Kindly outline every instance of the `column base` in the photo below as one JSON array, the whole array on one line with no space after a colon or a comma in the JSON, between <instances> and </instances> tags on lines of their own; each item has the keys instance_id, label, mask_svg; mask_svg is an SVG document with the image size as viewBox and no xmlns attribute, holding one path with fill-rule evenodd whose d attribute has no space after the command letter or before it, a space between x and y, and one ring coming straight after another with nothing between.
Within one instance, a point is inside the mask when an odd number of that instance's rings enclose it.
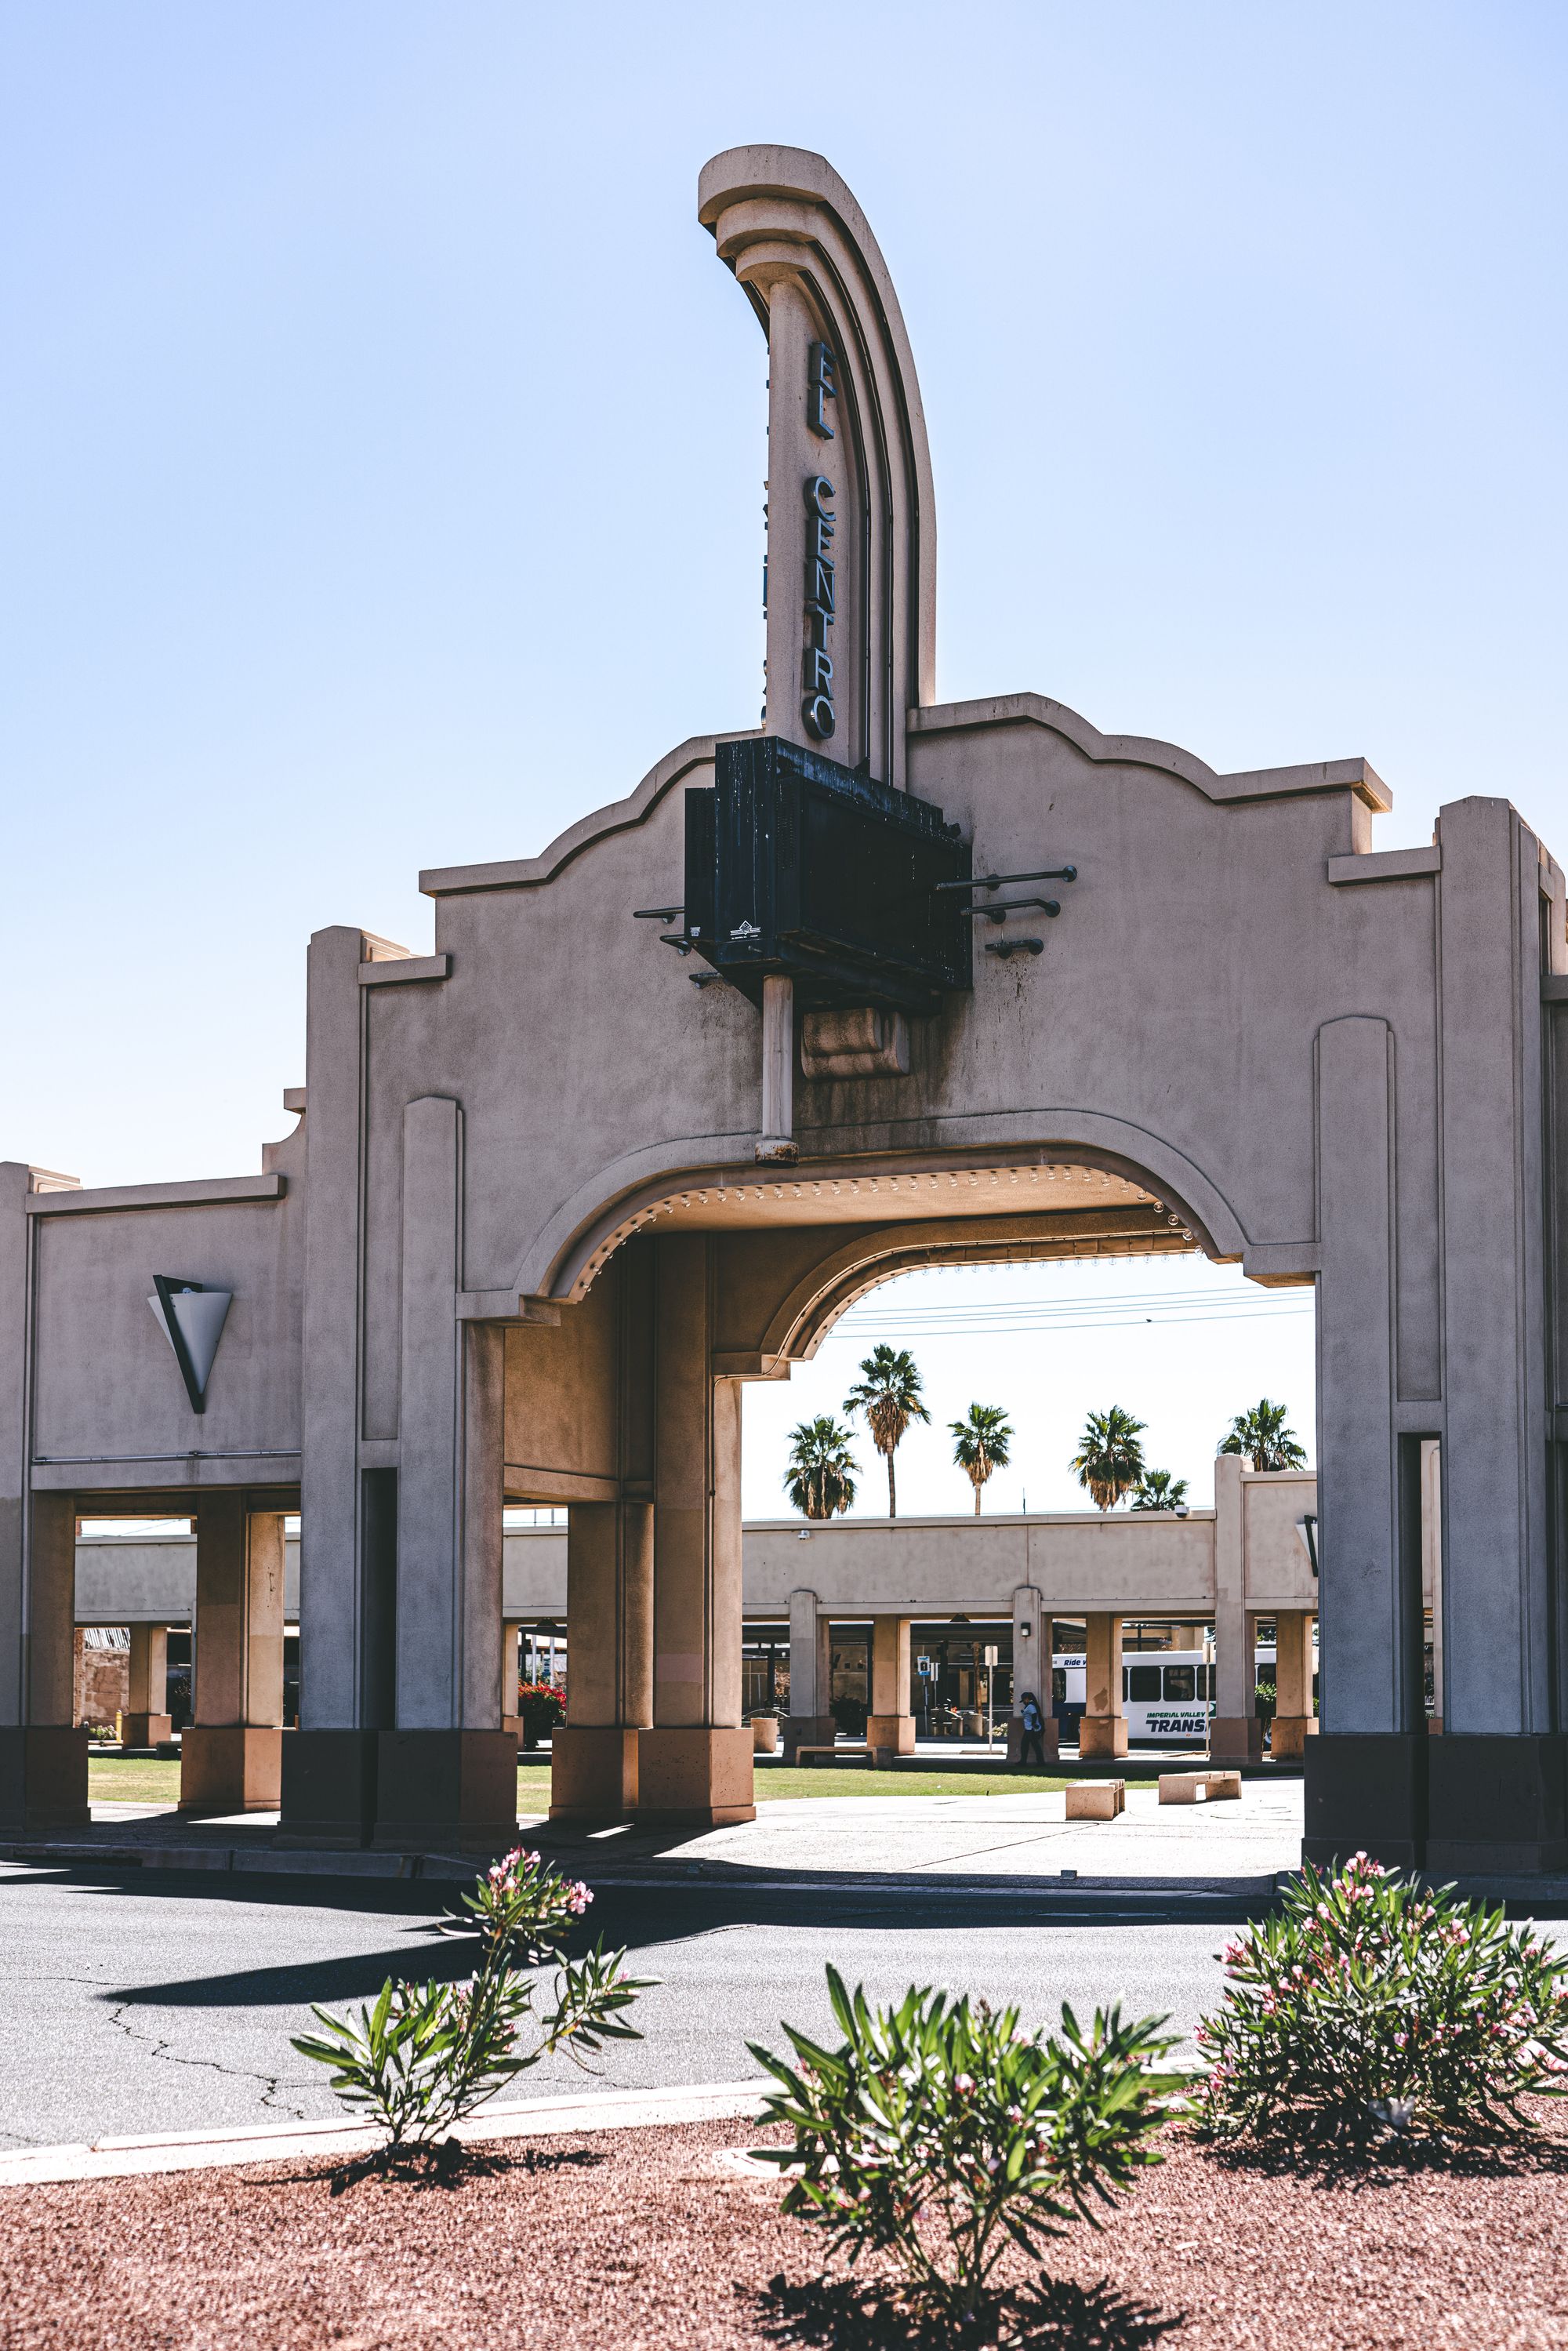
<instances>
[{"instance_id":1,"label":"column base","mask_svg":"<svg viewBox=\"0 0 1568 2351\"><path fill-rule=\"evenodd\" d=\"M277 1847L354 1851L371 1843L376 1811L378 1732L372 1729L313 1729L290 1731L282 1747L280 1829L274 1842Z\"/></svg>"},{"instance_id":2,"label":"column base","mask_svg":"<svg viewBox=\"0 0 1568 2351\"><path fill-rule=\"evenodd\" d=\"M279 1727L190 1725L182 1735L179 1811L192 1814L221 1815L248 1811L275 1811L280 1809L282 1730Z\"/></svg>"},{"instance_id":3,"label":"column base","mask_svg":"<svg viewBox=\"0 0 1568 2351\"><path fill-rule=\"evenodd\" d=\"M141 1713L122 1713L120 1719L120 1744L127 1749L141 1749L154 1747L168 1742L172 1735L172 1718L167 1714Z\"/></svg>"},{"instance_id":4,"label":"column base","mask_svg":"<svg viewBox=\"0 0 1568 2351\"><path fill-rule=\"evenodd\" d=\"M1430 1874L1531 1874L1568 1870L1568 1738L1563 1734L1485 1736L1446 1734L1427 1739L1427 1868Z\"/></svg>"},{"instance_id":5,"label":"column base","mask_svg":"<svg viewBox=\"0 0 1568 2351\"><path fill-rule=\"evenodd\" d=\"M1081 1760L1125 1757L1128 1746L1127 1724L1124 1716L1103 1717L1085 1714L1079 1723L1079 1754Z\"/></svg>"},{"instance_id":6,"label":"column base","mask_svg":"<svg viewBox=\"0 0 1568 2351\"><path fill-rule=\"evenodd\" d=\"M429 1849L432 1845L462 1852L490 1852L508 1846L517 1841L517 1743L500 1728L491 1729L382 1730L377 1740L377 1815L372 1841L377 1847Z\"/></svg>"},{"instance_id":7,"label":"column base","mask_svg":"<svg viewBox=\"0 0 1568 2351\"><path fill-rule=\"evenodd\" d=\"M1261 1760L1263 1724L1257 1715L1239 1718L1210 1718L1207 1755L1211 1764L1218 1767L1236 1768L1257 1763Z\"/></svg>"},{"instance_id":8,"label":"column base","mask_svg":"<svg viewBox=\"0 0 1568 2351\"><path fill-rule=\"evenodd\" d=\"M1299 1760L1302 1754L1306 1740L1318 1734L1317 1718L1311 1716L1288 1716L1275 1715L1271 1725L1270 1752L1276 1761Z\"/></svg>"},{"instance_id":9,"label":"column base","mask_svg":"<svg viewBox=\"0 0 1568 2351\"><path fill-rule=\"evenodd\" d=\"M915 1750L915 1720L912 1715L869 1715L866 1730L866 1744L874 1751L879 1764L898 1755L913 1755Z\"/></svg>"},{"instance_id":10,"label":"column base","mask_svg":"<svg viewBox=\"0 0 1568 2351\"><path fill-rule=\"evenodd\" d=\"M748 1726L731 1728L658 1728L643 1729L638 1735L638 1821L647 1823L716 1827L755 1819L752 1735Z\"/></svg>"},{"instance_id":11,"label":"column base","mask_svg":"<svg viewBox=\"0 0 1568 2351\"><path fill-rule=\"evenodd\" d=\"M637 1810L639 1784L638 1762L640 1730L634 1727L559 1724L552 1734L549 1818L553 1820L606 1823L623 1821Z\"/></svg>"},{"instance_id":12,"label":"column base","mask_svg":"<svg viewBox=\"0 0 1568 2351\"><path fill-rule=\"evenodd\" d=\"M1009 1719L1007 1757L1009 1765L1016 1766L1022 1762L1022 1750L1025 1734L1021 1719L1015 1716ZM1047 1719L1039 1734L1042 1751L1048 1762L1060 1760L1060 1724L1054 1719Z\"/></svg>"},{"instance_id":13,"label":"column base","mask_svg":"<svg viewBox=\"0 0 1568 2351\"><path fill-rule=\"evenodd\" d=\"M802 1745L830 1746L836 1742L838 1723L831 1714L816 1716L789 1716L781 1725L782 1746L785 1763L789 1764L796 1761L799 1748Z\"/></svg>"},{"instance_id":14,"label":"column base","mask_svg":"<svg viewBox=\"0 0 1568 2351\"><path fill-rule=\"evenodd\" d=\"M62 1726L0 1727L0 1825L14 1829L87 1827L90 1821L88 1790L89 1730Z\"/></svg>"},{"instance_id":15,"label":"column base","mask_svg":"<svg viewBox=\"0 0 1568 2351\"><path fill-rule=\"evenodd\" d=\"M1304 1800L1303 1859L1322 1865L1345 1860L1360 1850L1390 1867L1407 1869L1421 1866L1426 1846L1427 1739L1422 1734L1322 1734L1310 1740L1303 1749Z\"/></svg>"},{"instance_id":16,"label":"column base","mask_svg":"<svg viewBox=\"0 0 1568 2351\"><path fill-rule=\"evenodd\" d=\"M523 1720L520 1716L502 1715L501 1729L516 1740L519 1754L523 1753L525 1734Z\"/></svg>"}]
</instances>

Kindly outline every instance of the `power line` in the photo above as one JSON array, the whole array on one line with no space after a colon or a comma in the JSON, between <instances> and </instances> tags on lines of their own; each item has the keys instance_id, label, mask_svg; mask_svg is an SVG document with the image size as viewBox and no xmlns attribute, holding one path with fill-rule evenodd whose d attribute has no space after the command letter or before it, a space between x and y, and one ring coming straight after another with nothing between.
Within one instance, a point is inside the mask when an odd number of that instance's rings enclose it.
<instances>
[{"instance_id":1,"label":"power line","mask_svg":"<svg viewBox=\"0 0 1568 2351\"><path fill-rule=\"evenodd\" d=\"M1173 1298L1169 1293L1142 1293L1095 1302L1034 1298L948 1306L912 1307L896 1315L871 1298L849 1309L837 1327L856 1335L898 1331L911 1337L1163 1326L1261 1319L1307 1319L1315 1306L1310 1295L1281 1303L1274 1293L1263 1293L1254 1301L1228 1288Z\"/></svg>"}]
</instances>

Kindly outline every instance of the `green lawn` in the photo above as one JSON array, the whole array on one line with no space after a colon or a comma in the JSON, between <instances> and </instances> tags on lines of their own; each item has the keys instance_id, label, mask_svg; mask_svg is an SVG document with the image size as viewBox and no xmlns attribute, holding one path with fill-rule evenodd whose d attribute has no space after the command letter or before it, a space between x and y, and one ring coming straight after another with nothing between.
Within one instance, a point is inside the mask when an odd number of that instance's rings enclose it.
<instances>
[{"instance_id":1,"label":"green lawn","mask_svg":"<svg viewBox=\"0 0 1568 2351\"><path fill-rule=\"evenodd\" d=\"M1049 1792L1070 1784L1063 1777L1035 1771L963 1772L932 1769L874 1771L862 1767L814 1766L799 1768L764 1767L756 1773L756 1792L758 1803L794 1798L979 1796ZM89 1761L90 1801L172 1804L178 1800L180 1766L176 1759L131 1759L94 1755ZM527 1813L542 1813L549 1803L549 1764L543 1761L518 1765L518 1811Z\"/></svg>"},{"instance_id":2,"label":"green lawn","mask_svg":"<svg viewBox=\"0 0 1568 2351\"><path fill-rule=\"evenodd\" d=\"M863 1766L764 1767L755 1773L757 1802L791 1799L1019 1795L1055 1792L1071 1784L1065 1777L1035 1771L959 1772L939 1768L874 1771ZM519 1768L519 1808L524 1811L543 1812L549 1804L549 1767L526 1765Z\"/></svg>"},{"instance_id":3,"label":"green lawn","mask_svg":"<svg viewBox=\"0 0 1568 2351\"><path fill-rule=\"evenodd\" d=\"M145 1758L140 1759L93 1755L89 1757L89 1802L117 1802L144 1803L175 1803L179 1795L180 1765L177 1759Z\"/></svg>"}]
</instances>

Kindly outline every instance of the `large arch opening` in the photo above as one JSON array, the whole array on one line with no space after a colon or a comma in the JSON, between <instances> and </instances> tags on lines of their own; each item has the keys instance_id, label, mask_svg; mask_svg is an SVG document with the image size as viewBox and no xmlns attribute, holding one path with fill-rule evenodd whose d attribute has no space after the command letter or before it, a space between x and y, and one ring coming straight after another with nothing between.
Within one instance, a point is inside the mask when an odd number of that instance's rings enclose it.
<instances>
[{"instance_id":1,"label":"large arch opening","mask_svg":"<svg viewBox=\"0 0 1568 2351\"><path fill-rule=\"evenodd\" d=\"M1204 1173L1149 1139L1140 1159L1085 1113L1065 1139L813 1162L788 1170L708 1165L652 1175L557 1228L554 1256L531 1300L540 1322L609 1333L633 1265L674 1250L706 1289L706 1361L716 1384L741 1398L733 1476L738 1596L704 1671L732 1721L763 1750L772 1712L781 1752L850 1742L907 1757L954 1714L999 1746L1025 1686L1019 1645L1046 1637L1028 1679L1084 1754L1124 1752L1132 1699L1147 1731L1149 1668L1123 1659L1155 1649L1195 1669L1188 1700L1180 1669L1158 1692L1172 1740L1207 1740L1213 1755L1296 1755L1315 1729L1315 1529L1312 1267L1253 1249ZM915 1448L904 1456L905 1499L896 1521L875 1490L883 1468L862 1428L861 1499L826 1526L804 1524L780 1493L781 1438L820 1407L841 1416L852 1372L868 1344L917 1343L927 1367L966 1334L996 1368L1009 1347L1053 1331L1079 1377L1072 1403L1028 1397L1016 1410L1013 1468L984 1495L981 1516L948 1458L946 1496L923 1490ZM1083 1416L1116 1404L1145 1425L1148 1468L1187 1481L1179 1509L1099 1509L1088 1494L1062 1489ZM1305 1458L1289 1468L1212 1466L1229 1422L1268 1399L1283 1404ZM968 1403L1010 1402L976 1371L937 1360L931 1445L939 1451ZM612 1490L519 1477L509 1499L591 1510ZM1144 1411L1145 1380L1129 1347L1162 1357L1155 1385L1188 1388L1185 1432L1173 1434L1169 1402ZM1255 1345L1265 1331L1290 1333L1295 1354L1288 1378ZM997 1637L964 1634L939 1658L935 1626L996 1626ZM1258 1712L1259 1650L1270 1651L1272 1707ZM1193 1370L1199 1354L1226 1367L1206 1388ZM661 1634L646 1634L655 1710ZM983 1325L955 1333L952 1301ZM1073 1656L1071 1689L1058 1679L1062 1655Z\"/></svg>"}]
</instances>

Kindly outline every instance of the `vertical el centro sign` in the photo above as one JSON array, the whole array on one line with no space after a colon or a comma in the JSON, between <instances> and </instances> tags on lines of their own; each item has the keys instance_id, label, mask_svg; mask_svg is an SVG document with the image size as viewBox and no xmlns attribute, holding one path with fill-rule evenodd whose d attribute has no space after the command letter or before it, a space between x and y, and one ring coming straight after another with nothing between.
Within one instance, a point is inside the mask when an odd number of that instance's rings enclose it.
<instances>
[{"instance_id":1,"label":"vertical el centro sign","mask_svg":"<svg viewBox=\"0 0 1568 2351\"><path fill-rule=\"evenodd\" d=\"M909 712L935 698L935 528L930 471L917 381L892 279L855 197L821 156L785 147L727 150L703 169L698 212L767 329L768 392L766 730L901 791L905 789Z\"/></svg>"},{"instance_id":2,"label":"vertical el centro sign","mask_svg":"<svg viewBox=\"0 0 1568 2351\"><path fill-rule=\"evenodd\" d=\"M834 624L836 607L836 566L831 550L835 535L833 509L834 486L823 474L812 473L805 480L806 536L802 719L809 735L816 741L829 740L836 731L836 714L832 694L834 664L828 648L828 632ZM825 413L825 402L836 399L833 359L828 344L820 340L810 346L807 407L807 428L825 442L836 437Z\"/></svg>"}]
</instances>

